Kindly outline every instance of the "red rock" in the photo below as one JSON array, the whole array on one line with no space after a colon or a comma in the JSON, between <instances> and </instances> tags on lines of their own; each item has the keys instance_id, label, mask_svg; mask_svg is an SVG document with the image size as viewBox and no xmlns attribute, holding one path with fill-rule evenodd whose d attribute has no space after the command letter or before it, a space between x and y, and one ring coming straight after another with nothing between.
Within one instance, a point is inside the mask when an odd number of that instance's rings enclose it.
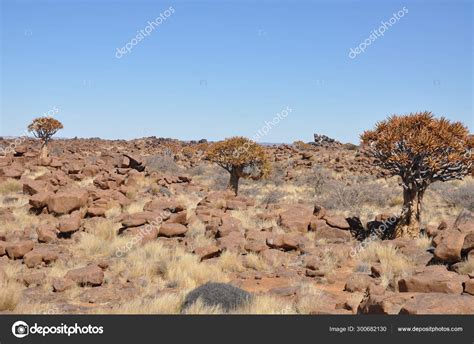
<instances>
[{"instance_id":1,"label":"red rock","mask_svg":"<svg viewBox=\"0 0 474 344\"><path fill-rule=\"evenodd\" d=\"M431 293L429 294L420 294L416 295L405 303L402 307L399 314L451 314L455 315L468 314L473 314L474 306L474 297L467 295L458 295L438 293Z\"/></svg>"},{"instance_id":2,"label":"red rock","mask_svg":"<svg viewBox=\"0 0 474 344\"><path fill-rule=\"evenodd\" d=\"M326 215L324 218L329 226L336 228L343 229L350 229L350 225L349 224L344 217L345 216L334 216L336 215L330 216Z\"/></svg>"},{"instance_id":3,"label":"red rock","mask_svg":"<svg viewBox=\"0 0 474 344\"><path fill-rule=\"evenodd\" d=\"M74 286L75 282L73 280L64 278L58 278L54 280L52 285L53 287L53 291L56 292L62 292Z\"/></svg>"},{"instance_id":4,"label":"red rock","mask_svg":"<svg viewBox=\"0 0 474 344\"><path fill-rule=\"evenodd\" d=\"M87 215L90 217L104 217L106 212L108 209L105 207L91 206L93 207L88 207L87 211Z\"/></svg>"},{"instance_id":5,"label":"red rock","mask_svg":"<svg viewBox=\"0 0 474 344\"><path fill-rule=\"evenodd\" d=\"M45 225L47 226L41 226L37 228L38 241L42 243L51 243L56 241L57 240L56 231L52 229L49 225Z\"/></svg>"},{"instance_id":6,"label":"red rock","mask_svg":"<svg viewBox=\"0 0 474 344\"><path fill-rule=\"evenodd\" d=\"M48 247L37 247L32 250L24 255L23 260L24 264L31 268L35 267L42 264L42 263L49 264L54 261L58 259L58 252L56 249Z\"/></svg>"},{"instance_id":7,"label":"red rock","mask_svg":"<svg viewBox=\"0 0 474 344\"><path fill-rule=\"evenodd\" d=\"M52 194L49 192L39 192L30 197L29 202L29 203L32 207L36 209L40 209L44 208L47 204Z\"/></svg>"},{"instance_id":8,"label":"red rock","mask_svg":"<svg viewBox=\"0 0 474 344\"><path fill-rule=\"evenodd\" d=\"M194 250L194 254L198 255L199 256L201 261L219 256L219 255L221 251L216 245L210 245L203 247L199 247Z\"/></svg>"},{"instance_id":9,"label":"red rock","mask_svg":"<svg viewBox=\"0 0 474 344\"><path fill-rule=\"evenodd\" d=\"M368 289L370 285L375 284L375 280L368 275L367 274L359 273L355 273L350 276L347 281L345 285L344 290L350 292L364 292Z\"/></svg>"},{"instance_id":10,"label":"red rock","mask_svg":"<svg viewBox=\"0 0 474 344\"><path fill-rule=\"evenodd\" d=\"M311 230L315 232L315 240L324 239L331 241L337 242L342 241L349 241L352 237L349 231L331 227L327 225L325 221L321 220L315 220L317 221L312 221L311 226Z\"/></svg>"},{"instance_id":11,"label":"red rock","mask_svg":"<svg viewBox=\"0 0 474 344\"><path fill-rule=\"evenodd\" d=\"M101 268L96 265L90 265L88 266L68 271L64 278L70 279L80 285L88 285L95 286L102 285L104 278L104 274Z\"/></svg>"},{"instance_id":12,"label":"red rock","mask_svg":"<svg viewBox=\"0 0 474 344\"><path fill-rule=\"evenodd\" d=\"M127 228L124 233L126 235L133 237L133 242L142 245L146 243L154 241L158 236L159 231L157 227L158 226L150 225L152 224L147 224L147 225L135 227Z\"/></svg>"},{"instance_id":13,"label":"red rock","mask_svg":"<svg viewBox=\"0 0 474 344\"><path fill-rule=\"evenodd\" d=\"M279 234L281 235L276 235L271 237L267 239L267 245L272 248L282 249L286 251L295 250L297 250L300 246L302 242L301 238L299 236L288 234Z\"/></svg>"},{"instance_id":14,"label":"red rock","mask_svg":"<svg viewBox=\"0 0 474 344\"><path fill-rule=\"evenodd\" d=\"M464 292L469 294L474 295L474 279L468 279L464 284Z\"/></svg>"},{"instance_id":15,"label":"red rock","mask_svg":"<svg viewBox=\"0 0 474 344\"><path fill-rule=\"evenodd\" d=\"M297 231L303 233L307 232L309 228L310 223L313 218L313 208L301 205L294 205L290 206L286 206L286 210L279 214L279 222L282 227L287 229L291 231Z\"/></svg>"},{"instance_id":16,"label":"red rock","mask_svg":"<svg viewBox=\"0 0 474 344\"><path fill-rule=\"evenodd\" d=\"M448 271L445 266L439 265L434 265L432 266L424 267L418 271L412 276L405 278L399 280L399 291L404 292L440 293L459 294L463 293L463 282L465 282L467 278L459 275L454 272Z\"/></svg>"},{"instance_id":17,"label":"red rock","mask_svg":"<svg viewBox=\"0 0 474 344\"><path fill-rule=\"evenodd\" d=\"M82 207L86 206L88 198L88 192L83 189L70 189L72 190L58 192L50 197L47 203L48 209L50 212L61 215L62 214L67 214Z\"/></svg>"},{"instance_id":18,"label":"red rock","mask_svg":"<svg viewBox=\"0 0 474 344\"><path fill-rule=\"evenodd\" d=\"M466 234L459 231L455 229L448 229L443 231L435 238L434 242L436 246L434 253L434 255L438 260L449 263L455 263L461 261L461 251L463 247L464 241Z\"/></svg>"},{"instance_id":19,"label":"red rock","mask_svg":"<svg viewBox=\"0 0 474 344\"><path fill-rule=\"evenodd\" d=\"M185 234L188 230L188 228L181 224L175 223L166 223L162 224L159 230L159 235L161 236L170 237L181 236Z\"/></svg>"},{"instance_id":20,"label":"red rock","mask_svg":"<svg viewBox=\"0 0 474 344\"><path fill-rule=\"evenodd\" d=\"M26 241L22 241L14 243L9 243L6 248L6 252L10 259L16 259L23 258L24 255L30 251L33 250L34 245L33 241L29 240L24 240Z\"/></svg>"},{"instance_id":21,"label":"red rock","mask_svg":"<svg viewBox=\"0 0 474 344\"><path fill-rule=\"evenodd\" d=\"M313 212L313 214L316 219L320 219L324 217L326 214L326 209L324 207L317 205L315 205Z\"/></svg>"},{"instance_id":22,"label":"red rock","mask_svg":"<svg viewBox=\"0 0 474 344\"><path fill-rule=\"evenodd\" d=\"M76 211L68 215L62 216L59 221L59 225L58 230L62 233L68 233L73 232L79 230L81 224L82 216L81 212L77 211Z\"/></svg>"},{"instance_id":23,"label":"red rock","mask_svg":"<svg viewBox=\"0 0 474 344\"><path fill-rule=\"evenodd\" d=\"M241 231L242 228L241 221L231 216L223 216L221 219L221 223L218 229L217 228L218 235L219 237L223 237L229 234L234 231Z\"/></svg>"},{"instance_id":24,"label":"red rock","mask_svg":"<svg viewBox=\"0 0 474 344\"><path fill-rule=\"evenodd\" d=\"M23 182L23 193L31 196L37 194L37 193L46 192L47 190L47 184L46 182L41 180L37 180L28 179L24 181Z\"/></svg>"},{"instance_id":25,"label":"red rock","mask_svg":"<svg viewBox=\"0 0 474 344\"><path fill-rule=\"evenodd\" d=\"M134 227L143 225L147 223L154 223L159 224L165 219L159 215L153 212L145 211L147 212L141 212L132 214L128 214L124 216L121 222L123 227ZM167 218L165 214L165 218Z\"/></svg>"},{"instance_id":26,"label":"red rock","mask_svg":"<svg viewBox=\"0 0 474 344\"><path fill-rule=\"evenodd\" d=\"M39 286L45 283L46 274L43 272L34 272L29 274L25 274L21 276L25 285L28 287L33 286Z\"/></svg>"},{"instance_id":27,"label":"red rock","mask_svg":"<svg viewBox=\"0 0 474 344\"><path fill-rule=\"evenodd\" d=\"M185 210L172 214L166 222L169 223L178 223L183 225L187 225L188 224L187 217L187 212L188 211Z\"/></svg>"},{"instance_id":28,"label":"red rock","mask_svg":"<svg viewBox=\"0 0 474 344\"><path fill-rule=\"evenodd\" d=\"M463 254L467 254L471 251L474 250L474 232L470 232L472 233L467 234L464 240L464 242L462 248L462 252Z\"/></svg>"},{"instance_id":29,"label":"red rock","mask_svg":"<svg viewBox=\"0 0 474 344\"><path fill-rule=\"evenodd\" d=\"M237 231L233 231L224 237L221 237L217 239L218 245L219 246L221 250L225 250L235 252L239 252L244 250L245 243L245 239L243 234L241 232Z\"/></svg>"},{"instance_id":30,"label":"red rock","mask_svg":"<svg viewBox=\"0 0 474 344\"><path fill-rule=\"evenodd\" d=\"M411 299L415 294L411 293L393 293L389 292L387 293L382 293L370 294L368 298L361 302L358 309L358 314L398 314L405 303Z\"/></svg>"},{"instance_id":31,"label":"red rock","mask_svg":"<svg viewBox=\"0 0 474 344\"><path fill-rule=\"evenodd\" d=\"M454 228L457 229L463 233L467 234L471 232L474 232L474 212L469 211L465 209L458 215L458 216L453 225Z\"/></svg>"}]
</instances>

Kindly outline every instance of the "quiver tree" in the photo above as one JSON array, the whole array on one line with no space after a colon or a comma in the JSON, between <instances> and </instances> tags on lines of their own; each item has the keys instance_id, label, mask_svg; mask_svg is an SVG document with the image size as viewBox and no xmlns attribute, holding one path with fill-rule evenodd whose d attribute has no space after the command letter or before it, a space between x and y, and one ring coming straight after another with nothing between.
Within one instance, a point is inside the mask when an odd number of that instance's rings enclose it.
<instances>
[{"instance_id":1,"label":"quiver tree","mask_svg":"<svg viewBox=\"0 0 474 344\"><path fill-rule=\"evenodd\" d=\"M35 137L41 140L41 152L40 154L41 158L46 158L48 155L48 144L54 134L59 130L63 128L63 126L61 122L51 117L40 117L33 120L31 124L28 127L28 131L33 133Z\"/></svg>"},{"instance_id":2,"label":"quiver tree","mask_svg":"<svg viewBox=\"0 0 474 344\"><path fill-rule=\"evenodd\" d=\"M254 180L258 180L267 177L271 170L270 162L262 146L253 141L243 137L233 137L223 141L212 144L209 148L206 154L207 159L217 164L229 172L230 176L228 188L238 195L238 184L240 178L249 178Z\"/></svg>"},{"instance_id":3,"label":"quiver tree","mask_svg":"<svg viewBox=\"0 0 474 344\"><path fill-rule=\"evenodd\" d=\"M361 138L363 143L368 145L367 152L375 158L375 163L389 171L393 175L400 175L403 188L403 209L393 235L395 238L402 237L414 238L419 236L420 228L422 204L423 197L428 186L432 183L438 181L443 182L456 179L461 179L469 173L473 159L471 153L474 143L467 128L460 122L451 122L444 118L437 119L429 112L421 112L402 116L393 116L384 121L377 123L374 130L364 132Z\"/></svg>"}]
</instances>

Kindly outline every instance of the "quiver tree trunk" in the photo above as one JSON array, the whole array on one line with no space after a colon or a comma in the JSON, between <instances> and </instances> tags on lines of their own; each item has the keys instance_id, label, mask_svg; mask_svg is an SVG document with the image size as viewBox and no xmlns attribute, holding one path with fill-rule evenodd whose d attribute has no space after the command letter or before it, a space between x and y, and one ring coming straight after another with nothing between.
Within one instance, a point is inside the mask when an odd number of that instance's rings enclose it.
<instances>
[{"instance_id":1,"label":"quiver tree trunk","mask_svg":"<svg viewBox=\"0 0 474 344\"><path fill-rule=\"evenodd\" d=\"M41 146L40 153L40 159L46 159L49 155L48 147L48 143L47 141L43 141Z\"/></svg>"},{"instance_id":2,"label":"quiver tree trunk","mask_svg":"<svg viewBox=\"0 0 474 344\"><path fill-rule=\"evenodd\" d=\"M404 189L403 195L403 199L404 199L402 212L399 220L395 228L394 238L417 238L420 233L422 202L424 194L424 190L414 188L412 189Z\"/></svg>"},{"instance_id":3,"label":"quiver tree trunk","mask_svg":"<svg viewBox=\"0 0 474 344\"><path fill-rule=\"evenodd\" d=\"M228 187L228 189L234 192L236 196L237 194L238 196L238 188L239 180L241 176L241 172L239 168L234 168L228 173L230 173L230 177Z\"/></svg>"}]
</instances>

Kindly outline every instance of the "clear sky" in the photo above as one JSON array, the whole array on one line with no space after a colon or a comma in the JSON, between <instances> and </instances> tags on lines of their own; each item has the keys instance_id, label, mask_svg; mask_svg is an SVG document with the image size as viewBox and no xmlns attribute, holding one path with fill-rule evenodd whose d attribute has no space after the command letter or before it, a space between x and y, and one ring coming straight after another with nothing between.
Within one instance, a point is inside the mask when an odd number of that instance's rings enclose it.
<instances>
[{"instance_id":1,"label":"clear sky","mask_svg":"<svg viewBox=\"0 0 474 344\"><path fill-rule=\"evenodd\" d=\"M0 136L19 136L34 117L56 109L54 116L63 122L65 129L57 135L64 137L134 138L148 136L217 140L236 135L251 137L288 106L292 111L259 140L266 142L310 141L314 132L334 137L344 142L358 142L360 133L388 115L428 110L437 115L464 122L473 132L473 1L225 1L122 1L102 0L24 1L2 0L1 37L2 95ZM126 54L117 59L117 48L121 48L170 6L175 10ZM405 5L408 12L391 26L353 59L349 57L350 49L357 47Z\"/></svg>"}]
</instances>

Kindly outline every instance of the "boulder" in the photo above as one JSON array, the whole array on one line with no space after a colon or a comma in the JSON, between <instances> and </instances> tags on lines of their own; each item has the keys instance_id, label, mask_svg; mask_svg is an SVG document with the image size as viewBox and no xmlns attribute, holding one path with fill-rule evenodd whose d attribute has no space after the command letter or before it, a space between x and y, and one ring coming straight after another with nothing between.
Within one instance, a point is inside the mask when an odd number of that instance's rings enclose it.
<instances>
[{"instance_id":1,"label":"boulder","mask_svg":"<svg viewBox=\"0 0 474 344\"><path fill-rule=\"evenodd\" d=\"M57 249L49 247L36 247L31 251L25 254L23 258L24 264L31 268L41 265L42 263L49 264L54 261L58 259L58 253Z\"/></svg>"},{"instance_id":2,"label":"boulder","mask_svg":"<svg viewBox=\"0 0 474 344\"><path fill-rule=\"evenodd\" d=\"M59 215L72 213L71 212L80 208L86 206L88 198L88 192L83 189L72 189L70 190L58 192L50 197L47 202L48 210L52 213L58 214Z\"/></svg>"},{"instance_id":3,"label":"boulder","mask_svg":"<svg viewBox=\"0 0 474 344\"><path fill-rule=\"evenodd\" d=\"M178 236L182 236L188 231L187 227L181 224L177 223L165 223L163 224L162 224L159 230L159 236L172 237Z\"/></svg>"},{"instance_id":4,"label":"boulder","mask_svg":"<svg viewBox=\"0 0 474 344\"><path fill-rule=\"evenodd\" d=\"M362 301L358 308L358 314L398 314L405 303L413 297L414 293L397 293L390 292L386 293L370 293L368 297ZM373 288L368 289L372 290Z\"/></svg>"},{"instance_id":5,"label":"boulder","mask_svg":"<svg viewBox=\"0 0 474 344\"><path fill-rule=\"evenodd\" d=\"M266 242L268 246L272 248L281 249L285 251L296 250L303 244L303 240L301 236L296 233L289 233L287 234L274 235L268 238Z\"/></svg>"},{"instance_id":6,"label":"boulder","mask_svg":"<svg viewBox=\"0 0 474 344\"><path fill-rule=\"evenodd\" d=\"M43 243L51 243L56 241L57 239L56 233L55 229L51 228L51 226L47 225L42 225L37 228L38 242Z\"/></svg>"},{"instance_id":7,"label":"boulder","mask_svg":"<svg viewBox=\"0 0 474 344\"><path fill-rule=\"evenodd\" d=\"M47 192L38 192L29 198L29 203L32 208L36 209L40 209L44 208L47 204L52 194L53 193Z\"/></svg>"},{"instance_id":8,"label":"boulder","mask_svg":"<svg viewBox=\"0 0 474 344\"><path fill-rule=\"evenodd\" d=\"M221 252L220 248L215 245L207 245L209 246L199 247L194 250L194 254L198 255L201 261L219 256Z\"/></svg>"},{"instance_id":9,"label":"boulder","mask_svg":"<svg viewBox=\"0 0 474 344\"><path fill-rule=\"evenodd\" d=\"M448 271L445 266L439 265L434 265L432 266L428 266L417 270L413 276L400 279L398 284L400 292L410 292L433 293L461 294L463 291L463 283L468 279L464 276L461 276L454 272Z\"/></svg>"},{"instance_id":10,"label":"boulder","mask_svg":"<svg viewBox=\"0 0 474 344\"><path fill-rule=\"evenodd\" d=\"M79 230L81 224L82 216L81 212L79 211L75 211L69 215L65 215L60 218L59 222L59 226L58 228L60 233L70 233Z\"/></svg>"},{"instance_id":11,"label":"boulder","mask_svg":"<svg viewBox=\"0 0 474 344\"><path fill-rule=\"evenodd\" d=\"M456 229L451 228L441 232L440 234L436 236L434 242L436 246L434 253L435 258L443 262L450 263L455 263L461 261L461 253L466 235L466 234Z\"/></svg>"},{"instance_id":12,"label":"boulder","mask_svg":"<svg viewBox=\"0 0 474 344\"><path fill-rule=\"evenodd\" d=\"M87 286L85 285L94 286L98 286L103 284L104 278L104 274L101 268L96 265L90 265L88 266L68 271L65 276L66 279L69 279L82 286Z\"/></svg>"},{"instance_id":13,"label":"boulder","mask_svg":"<svg viewBox=\"0 0 474 344\"><path fill-rule=\"evenodd\" d=\"M359 273L355 273L350 276L345 285L344 290L350 292L364 292L368 289L370 285L375 284L375 280L368 275L369 274Z\"/></svg>"},{"instance_id":14,"label":"boulder","mask_svg":"<svg viewBox=\"0 0 474 344\"><path fill-rule=\"evenodd\" d=\"M55 292L62 292L74 286L75 282L73 280L66 278L58 278L54 280L52 284L54 293Z\"/></svg>"},{"instance_id":15,"label":"boulder","mask_svg":"<svg viewBox=\"0 0 474 344\"><path fill-rule=\"evenodd\" d=\"M474 279L468 279L464 284L464 292L474 296Z\"/></svg>"},{"instance_id":16,"label":"boulder","mask_svg":"<svg viewBox=\"0 0 474 344\"><path fill-rule=\"evenodd\" d=\"M6 252L9 258L12 259L18 259L23 258L24 255L29 252L33 250L34 245L33 241L29 240L19 241L21 242L12 243L8 243L7 247L6 248Z\"/></svg>"},{"instance_id":17,"label":"boulder","mask_svg":"<svg viewBox=\"0 0 474 344\"><path fill-rule=\"evenodd\" d=\"M326 215L324 218L327 224L330 226L335 228L347 230L350 229L350 226L344 216L334 216L336 215L330 216Z\"/></svg>"},{"instance_id":18,"label":"boulder","mask_svg":"<svg viewBox=\"0 0 474 344\"><path fill-rule=\"evenodd\" d=\"M416 295L405 303L398 314L451 314L455 315L468 314L473 314L474 310L474 297L467 295L458 295L439 293L432 293L428 294L420 294Z\"/></svg>"},{"instance_id":19,"label":"boulder","mask_svg":"<svg viewBox=\"0 0 474 344\"><path fill-rule=\"evenodd\" d=\"M290 231L295 231L303 233L308 232L310 223L313 218L313 214L314 208L306 206L300 205L293 205L291 206L286 206L286 209L280 213L279 218L279 224L284 228Z\"/></svg>"}]
</instances>

